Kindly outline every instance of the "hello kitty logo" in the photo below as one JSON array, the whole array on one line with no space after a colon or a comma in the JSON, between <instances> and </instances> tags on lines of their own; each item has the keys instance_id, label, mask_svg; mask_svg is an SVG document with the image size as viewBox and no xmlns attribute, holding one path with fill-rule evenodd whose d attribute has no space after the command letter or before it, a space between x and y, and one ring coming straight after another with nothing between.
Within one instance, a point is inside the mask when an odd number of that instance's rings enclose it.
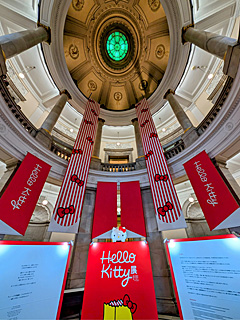
<instances>
[{"instance_id":1,"label":"hello kitty logo","mask_svg":"<svg viewBox=\"0 0 240 320\"><path fill-rule=\"evenodd\" d=\"M121 227L116 227L118 228L113 227L111 235L112 242L125 242L125 241L127 237L127 232L125 227L119 226Z\"/></svg>"}]
</instances>

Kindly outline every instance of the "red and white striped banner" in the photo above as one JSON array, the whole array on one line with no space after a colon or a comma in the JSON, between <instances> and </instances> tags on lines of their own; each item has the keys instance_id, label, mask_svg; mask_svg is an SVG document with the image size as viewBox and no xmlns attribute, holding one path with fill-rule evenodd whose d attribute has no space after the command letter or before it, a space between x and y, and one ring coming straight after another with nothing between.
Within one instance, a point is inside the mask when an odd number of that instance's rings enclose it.
<instances>
[{"instance_id":1,"label":"red and white striped banner","mask_svg":"<svg viewBox=\"0 0 240 320\"><path fill-rule=\"evenodd\" d=\"M167 164L159 138L149 109L147 100L145 98L135 106L140 130L147 168L154 205L155 211L157 217L158 227L159 231L182 228L186 228L186 224L171 176Z\"/></svg>"},{"instance_id":2,"label":"red and white striped banner","mask_svg":"<svg viewBox=\"0 0 240 320\"><path fill-rule=\"evenodd\" d=\"M91 158L98 122L98 118L100 111L100 105L92 100L89 100L86 106L85 112L79 130L68 166L66 171L60 191L49 227L48 231L57 232L62 232L77 233L84 197L88 175Z\"/></svg>"}]
</instances>

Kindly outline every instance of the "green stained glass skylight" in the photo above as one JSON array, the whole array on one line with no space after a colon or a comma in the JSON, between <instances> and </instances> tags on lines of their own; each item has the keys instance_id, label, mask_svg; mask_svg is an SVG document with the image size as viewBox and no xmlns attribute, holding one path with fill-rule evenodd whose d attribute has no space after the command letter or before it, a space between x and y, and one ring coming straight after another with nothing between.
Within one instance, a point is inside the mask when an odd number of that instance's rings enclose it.
<instances>
[{"instance_id":1,"label":"green stained glass skylight","mask_svg":"<svg viewBox=\"0 0 240 320\"><path fill-rule=\"evenodd\" d=\"M107 40L107 44L106 46L108 54L112 60L119 61L123 59L126 55L128 51L128 42L126 36L120 32L117 32L117 31L110 34Z\"/></svg>"}]
</instances>

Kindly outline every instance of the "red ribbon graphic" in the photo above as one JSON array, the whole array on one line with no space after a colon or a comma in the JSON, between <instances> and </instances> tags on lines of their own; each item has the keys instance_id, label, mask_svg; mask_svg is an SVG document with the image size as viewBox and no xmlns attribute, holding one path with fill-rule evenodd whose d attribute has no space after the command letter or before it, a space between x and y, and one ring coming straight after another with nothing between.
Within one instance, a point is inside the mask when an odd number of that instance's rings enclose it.
<instances>
[{"instance_id":1,"label":"red ribbon graphic","mask_svg":"<svg viewBox=\"0 0 240 320\"><path fill-rule=\"evenodd\" d=\"M148 120L146 120L139 126L143 127L150 121Z\"/></svg>"},{"instance_id":2,"label":"red ribbon graphic","mask_svg":"<svg viewBox=\"0 0 240 320\"><path fill-rule=\"evenodd\" d=\"M88 120L84 119L84 121L86 124L90 124L93 125L93 122Z\"/></svg>"},{"instance_id":3,"label":"red ribbon graphic","mask_svg":"<svg viewBox=\"0 0 240 320\"><path fill-rule=\"evenodd\" d=\"M94 143L91 137L88 137L86 138L88 142L89 141L93 146L93 144Z\"/></svg>"},{"instance_id":4,"label":"red ribbon graphic","mask_svg":"<svg viewBox=\"0 0 240 320\"><path fill-rule=\"evenodd\" d=\"M91 111L96 117L97 115L97 114L95 110L93 109L91 109Z\"/></svg>"},{"instance_id":5,"label":"red ribbon graphic","mask_svg":"<svg viewBox=\"0 0 240 320\"><path fill-rule=\"evenodd\" d=\"M152 149L151 151L150 149L149 151L145 156L145 160L149 160L148 159L153 153Z\"/></svg>"},{"instance_id":6,"label":"red ribbon graphic","mask_svg":"<svg viewBox=\"0 0 240 320\"><path fill-rule=\"evenodd\" d=\"M157 174L155 176L155 180L156 182L161 181L162 181L166 182L168 179L168 175L167 174L163 175Z\"/></svg>"},{"instance_id":7,"label":"red ribbon graphic","mask_svg":"<svg viewBox=\"0 0 240 320\"><path fill-rule=\"evenodd\" d=\"M153 138L157 138L159 136L155 133L153 131L150 135L150 138L155 137Z\"/></svg>"},{"instance_id":8,"label":"red ribbon graphic","mask_svg":"<svg viewBox=\"0 0 240 320\"><path fill-rule=\"evenodd\" d=\"M63 218L65 215L70 214L74 214L75 210L74 206L72 205L70 205L70 206L66 208L60 207L57 209L57 213L60 218Z\"/></svg>"},{"instance_id":9,"label":"red ribbon graphic","mask_svg":"<svg viewBox=\"0 0 240 320\"><path fill-rule=\"evenodd\" d=\"M122 231L124 234L126 232L126 228L121 226L119 227L119 231Z\"/></svg>"},{"instance_id":10,"label":"red ribbon graphic","mask_svg":"<svg viewBox=\"0 0 240 320\"><path fill-rule=\"evenodd\" d=\"M73 174L75 175L71 176L71 181L77 183L80 187L84 185L84 181L79 179L77 175Z\"/></svg>"},{"instance_id":11,"label":"red ribbon graphic","mask_svg":"<svg viewBox=\"0 0 240 320\"><path fill-rule=\"evenodd\" d=\"M164 216L166 215L166 211L167 213L168 211L173 209L173 206L168 200L165 205L163 207L159 207L157 210L159 215Z\"/></svg>"},{"instance_id":12,"label":"red ribbon graphic","mask_svg":"<svg viewBox=\"0 0 240 320\"><path fill-rule=\"evenodd\" d=\"M137 305L131 301L129 296L126 294L125 295L123 298L123 305L128 307L133 315L133 312L134 314L137 308Z\"/></svg>"},{"instance_id":13,"label":"red ribbon graphic","mask_svg":"<svg viewBox=\"0 0 240 320\"><path fill-rule=\"evenodd\" d=\"M72 154L83 154L83 150L81 149L73 149L72 152Z\"/></svg>"}]
</instances>

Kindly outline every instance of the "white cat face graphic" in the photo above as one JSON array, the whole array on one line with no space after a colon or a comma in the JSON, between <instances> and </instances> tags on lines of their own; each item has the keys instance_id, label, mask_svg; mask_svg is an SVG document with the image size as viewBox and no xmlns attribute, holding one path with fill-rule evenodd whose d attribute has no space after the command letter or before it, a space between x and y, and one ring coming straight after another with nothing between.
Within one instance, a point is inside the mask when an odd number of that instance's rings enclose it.
<instances>
[{"instance_id":1,"label":"white cat face graphic","mask_svg":"<svg viewBox=\"0 0 240 320\"><path fill-rule=\"evenodd\" d=\"M127 235L126 228L122 227L116 227L118 228L113 227L111 235L112 242L125 242L125 241L127 237Z\"/></svg>"}]
</instances>

